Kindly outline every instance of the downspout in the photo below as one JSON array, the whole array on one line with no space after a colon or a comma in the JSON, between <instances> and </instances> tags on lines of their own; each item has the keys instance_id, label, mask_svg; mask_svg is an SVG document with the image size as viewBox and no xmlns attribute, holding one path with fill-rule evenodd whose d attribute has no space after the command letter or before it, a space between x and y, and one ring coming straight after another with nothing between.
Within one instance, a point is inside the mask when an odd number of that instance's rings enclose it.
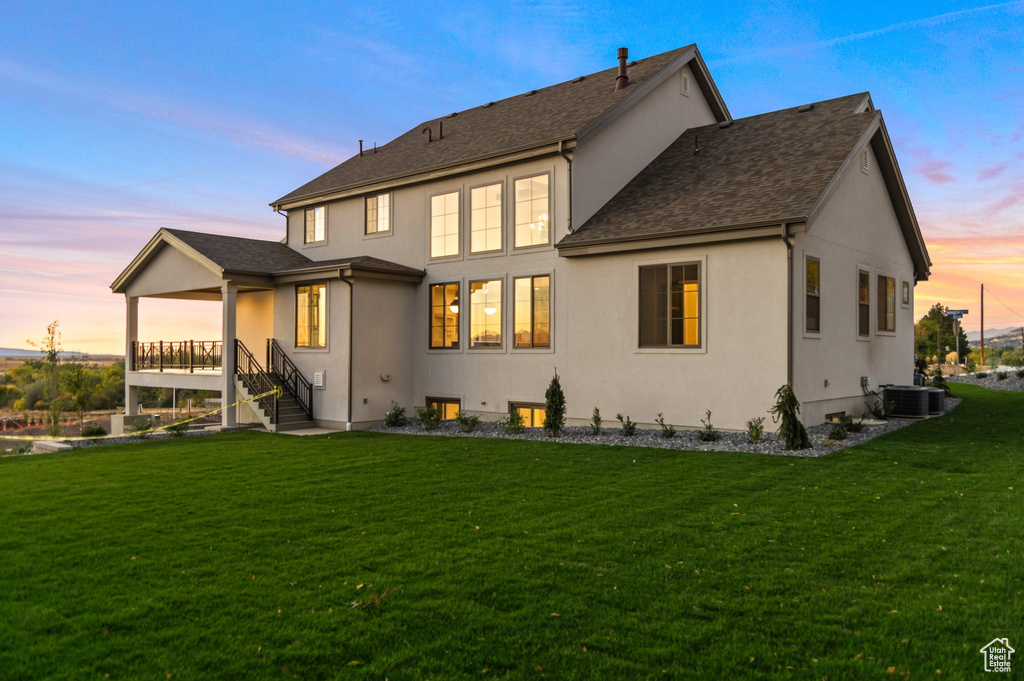
<instances>
[{"instance_id":1,"label":"downspout","mask_svg":"<svg viewBox=\"0 0 1024 681\"><path fill-rule=\"evenodd\" d=\"M348 393L347 426L348 430L352 431L353 405L353 356L354 352L353 341L353 327L354 329L353 310L354 288L353 282L350 278L342 277L340 280L349 286L349 312L348 316L349 322L348 377Z\"/></svg>"},{"instance_id":2,"label":"downspout","mask_svg":"<svg viewBox=\"0 0 1024 681\"><path fill-rule=\"evenodd\" d=\"M787 223L781 223L781 236L787 248L787 361L787 383L792 389L793 385L793 360L794 350L793 327L793 246L789 236Z\"/></svg>"},{"instance_id":3,"label":"downspout","mask_svg":"<svg viewBox=\"0 0 1024 681\"><path fill-rule=\"evenodd\" d=\"M572 158L563 150L564 140L559 140L558 154L566 161L567 167L567 181L568 191L567 212L568 232L573 233L572 216Z\"/></svg>"},{"instance_id":4,"label":"downspout","mask_svg":"<svg viewBox=\"0 0 1024 681\"><path fill-rule=\"evenodd\" d=\"M280 215L285 218L285 237L284 244L288 245L289 243L288 217L286 213L282 213L279 208L275 207L274 211Z\"/></svg>"}]
</instances>

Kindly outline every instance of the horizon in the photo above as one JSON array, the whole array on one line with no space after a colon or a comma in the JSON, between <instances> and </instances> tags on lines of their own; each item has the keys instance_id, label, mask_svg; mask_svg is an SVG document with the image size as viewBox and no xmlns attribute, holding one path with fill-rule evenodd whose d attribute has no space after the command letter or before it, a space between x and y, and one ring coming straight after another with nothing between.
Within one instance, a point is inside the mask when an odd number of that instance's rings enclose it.
<instances>
[{"instance_id":1,"label":"horizon","mask_svg":"<svg viewBox=\"0 0 1024 681\"><path fill-rule=\"evenodd\" d=\"M66 347L90 354L124 354L124 297L110 294L109 285L162 226L273 240L283 237L283 220L267 204L357 153L358 139L384 144L421 121L615 66L615 48L626 45L635 60L696 42L726 102L736 119L867 90L883 113L933 263L931 279L915 288L915 321L936 303L971 311L962 321L965 332L978 332L980 283L985 283L985 330L1024 326L1024 77L1020 48L1024 31L1024 1L962 7L947 2L924 8L883 4L825 9L808 2L784 6L693 7L684 14L668 3L645 6L642 14L609 5L583 8L558 3L493 5L487 13L453 4L430 16L409 17L399 4L372 9L310 2L280 10L261 5L242 15L223 5L145 7L126 3L80 12L49 3L15 6L0 32L0 126L8 133L0 159L1 291L5 299L0 347L16 349L42 337L49 322L58 319ZM141 340L220 337L220 303L141 299Z\"/></svg>"}]
</instances>

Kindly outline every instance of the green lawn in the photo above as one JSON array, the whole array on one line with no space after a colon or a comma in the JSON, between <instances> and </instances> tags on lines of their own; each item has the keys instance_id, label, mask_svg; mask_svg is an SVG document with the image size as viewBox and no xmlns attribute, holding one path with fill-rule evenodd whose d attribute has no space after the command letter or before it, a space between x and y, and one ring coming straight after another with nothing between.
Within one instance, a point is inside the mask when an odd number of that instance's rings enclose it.
<instances>
[{"instance_id":1,"label":"green lawn","mask_svg":"<svg viewBox=\"0 0 1024 681\"><path fill-rule=\"evenodd\" d=\"M981 645L1005 635L1019 651L1024 640L1024 475L1024 395L958 385L953 388L965 401L952 415L914 425L860 447L817 459L353 433L303 438L249 432L0 460L0 679L272 679L541 678L880 678L982 678Z\"/></svg>"}]
</instances>

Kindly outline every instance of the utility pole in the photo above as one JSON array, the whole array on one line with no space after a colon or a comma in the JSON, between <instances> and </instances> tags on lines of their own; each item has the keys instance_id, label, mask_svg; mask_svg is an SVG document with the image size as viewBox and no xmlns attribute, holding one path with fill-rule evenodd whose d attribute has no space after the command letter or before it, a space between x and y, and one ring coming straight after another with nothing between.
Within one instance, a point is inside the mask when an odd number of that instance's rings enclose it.
<instances>
[{"instance_id":1,"label":"utility pole","mask_svg":"<svg viewBox=\"0 0 1024 681\"><path fill-rule=\"evenodd\" d=\"M981 312L980 315L981 322L980 345L980 363L983 370L985 365L984 352L984 285L982 282L980 293Z\"/></svg>"}]
</instances>

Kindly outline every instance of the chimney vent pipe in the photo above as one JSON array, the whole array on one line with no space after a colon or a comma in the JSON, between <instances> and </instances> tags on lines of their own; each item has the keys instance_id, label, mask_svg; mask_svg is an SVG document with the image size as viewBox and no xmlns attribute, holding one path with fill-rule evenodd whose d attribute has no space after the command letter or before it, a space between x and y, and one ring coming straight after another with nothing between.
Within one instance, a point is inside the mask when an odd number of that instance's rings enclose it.
<instances>
[{"instance_id":1,"label":"chimney vent pipe","mask_svg":"<svg viewBox=\"0 0 1024 681\"><path fill-rule=\"evenodd\" d=\"M362 157L363 155L363 141L361 138L359 141L359 156Z\"/></svg>"},{"instance_id":2,"label":"chimney vent pipe","mask_svg":"<svg viewBox=\"0 0 1024 681\"><path fill-rule=\"evenodd\" d=\"M628 48L622 47L617 50L618 62L618 71L615 86L615 91L621 90L628 86L629 82L627 74L627 70Z\"/></svg>"}]
</instances>

